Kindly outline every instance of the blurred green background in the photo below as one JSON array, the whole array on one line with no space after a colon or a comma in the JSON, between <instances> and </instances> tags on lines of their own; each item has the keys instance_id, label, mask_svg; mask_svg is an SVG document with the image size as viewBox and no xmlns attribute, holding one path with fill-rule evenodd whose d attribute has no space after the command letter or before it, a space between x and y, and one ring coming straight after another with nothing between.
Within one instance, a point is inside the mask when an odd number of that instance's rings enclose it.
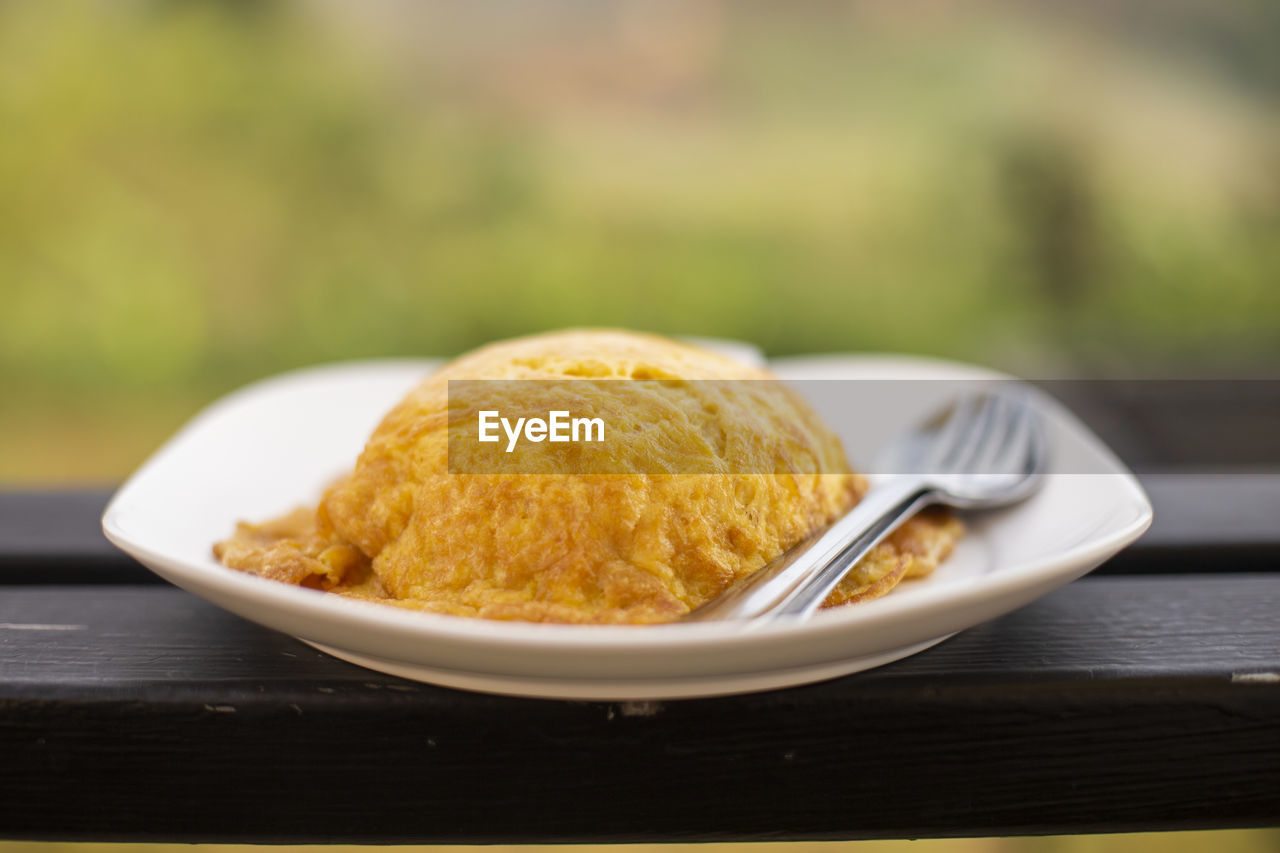
<instances>
[{"instance_id":1,"label":"blurred green background","mask_svg":"<svg viewBox=\"0 0 1280 853\"><path fill-rule=\"evenodd\" d=\"M239 384L296 366L339 359L453 354L495 338L582 323L750 339L770 353L891 349L969 359L1027 374L1179 375L1274 374L1280 346L1280 5L1262 0L1019 4L998 2L715 2L711 0L492 2L33 2L0 2L0 482L117 481L198 407Z\"/></svg>"}]
</instances>

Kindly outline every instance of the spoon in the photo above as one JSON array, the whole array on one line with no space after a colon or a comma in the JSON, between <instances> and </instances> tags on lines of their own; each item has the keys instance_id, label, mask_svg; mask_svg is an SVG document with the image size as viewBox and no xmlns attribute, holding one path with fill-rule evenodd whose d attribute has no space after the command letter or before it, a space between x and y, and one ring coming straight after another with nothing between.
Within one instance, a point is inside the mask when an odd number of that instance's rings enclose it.
<instances>
[{"instance_id":1,"label":"spoon","mask_svg":"<svg viewBox=\"0 0 1280 853\"><path fill-rule=\"evenodd\" d=\"M684 622L809 616L821 606L845 574L866 554L908 518L927 505L942 504L963 509L983 509L1009 505L1030 496L1040 485L1049 453L1044 427L1027 395L989 391L962 396L921 424L896 438L881 452L877 469L895 474L872 488L852 510L684 617Z\"/></svg>"}]
</instances>

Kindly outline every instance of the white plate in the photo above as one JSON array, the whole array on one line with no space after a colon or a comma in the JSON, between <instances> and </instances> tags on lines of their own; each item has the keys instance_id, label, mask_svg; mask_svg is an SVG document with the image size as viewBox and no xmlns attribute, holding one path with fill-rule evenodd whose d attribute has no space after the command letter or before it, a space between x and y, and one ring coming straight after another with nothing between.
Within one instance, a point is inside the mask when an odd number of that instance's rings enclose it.
<instances>
[{"instance_id":1,"label":"white plate","mask_svg":"<svg viewBox=\"0 0 1280 853\"><path fill-rule=\"evenodd\" d=\"M500 622L407 611L273 582L222 567L212 558L211 545L229 534L238 519L265 519L301 504L315 504L324 486L351 467L368 435L386 410L434 366L427 361L376 361L301 370L252 385L210 406L160 449L117 493L104 514L103 529L110 540L172 583L255 622L283 631L356 664L422 681L488 692L577 699L641 700L728 694L813 682L877 666L922 650L956 632L1017 608L1087 572L1138 537L1152 521L1151 505L1135 479L1096 438L1060 406L1045 404L1055 461L1041 491L1012 509L970 518L969 532L950 558L929 578L905 583L884 598L819 613L803 624L696 623L655 626L581 626ZM838 356L777 362L772 366L786 378L993 378L991 372L953 363L893 356ZM839 433L855 464L882 440L920 416L910 407L874 418L856 416L855 402L831 397L812 401ZM943 383L920 382L915 387L945 393ZM942 400L919 400L922 409Z\"/></svg>"}]
</instances>

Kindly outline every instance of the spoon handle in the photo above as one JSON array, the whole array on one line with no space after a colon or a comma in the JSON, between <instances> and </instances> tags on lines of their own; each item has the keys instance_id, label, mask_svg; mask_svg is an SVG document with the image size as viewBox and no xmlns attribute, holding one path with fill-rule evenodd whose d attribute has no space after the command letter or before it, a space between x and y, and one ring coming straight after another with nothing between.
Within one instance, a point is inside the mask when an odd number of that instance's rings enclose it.
<instances>
[{"instance_id":1,"label":"spoon handle","mask_svg":"<svg viewBox=\"0 0 1280 853\"><path fill-rule=\"evenodd\" d=\"M684 621L748 619L764 616L806 616L817 610L848 571L877 544L920 508L934 501L936 492L923 478L903 475L871 489L852 510L793 547L777 559L686 616Z\"/></svg>"}]
</instances>

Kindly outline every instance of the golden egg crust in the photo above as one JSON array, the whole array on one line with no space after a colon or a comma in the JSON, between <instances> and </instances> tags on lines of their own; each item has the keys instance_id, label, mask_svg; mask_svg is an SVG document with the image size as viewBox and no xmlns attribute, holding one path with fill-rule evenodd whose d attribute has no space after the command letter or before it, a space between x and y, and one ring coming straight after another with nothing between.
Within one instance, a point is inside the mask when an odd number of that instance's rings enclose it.
<instances>
[{"instance_id":1,"label":"golden egg crust","mask_svg":"<svg viewBox=\"0 0 1280 853\"><path fill-rule=\"evenodd\" d=\"M495 619L581 623L652 623L676 620L852 507L867 488L863 478L849 471L840 442L800 398L781 383L720 381L772 379L771 374L702 349L650 335L604 330L572 330L496 343L459 358L429 376L384 417L349 475L329 489L318 508L261 525L242 524L214 553L228 566L279 580L427 611ZM530 474L528 455L496 453L469 434L480 399L450 405L449 380L552 380L506 383L503 401L532 411L561 404L569 387L578 411L607 412L606 460L614 473ZM883 595L905 578L930 573L948 553L962 530L949 514L925 513L911 521L857 566L828 600L830 606ZM540 445L545 460L581 451L573 444ZM565 382L582 379L713 380L702 382ZM450 473L450 425L454 469L487 473Z\"/></svg>"}]
</instances>

